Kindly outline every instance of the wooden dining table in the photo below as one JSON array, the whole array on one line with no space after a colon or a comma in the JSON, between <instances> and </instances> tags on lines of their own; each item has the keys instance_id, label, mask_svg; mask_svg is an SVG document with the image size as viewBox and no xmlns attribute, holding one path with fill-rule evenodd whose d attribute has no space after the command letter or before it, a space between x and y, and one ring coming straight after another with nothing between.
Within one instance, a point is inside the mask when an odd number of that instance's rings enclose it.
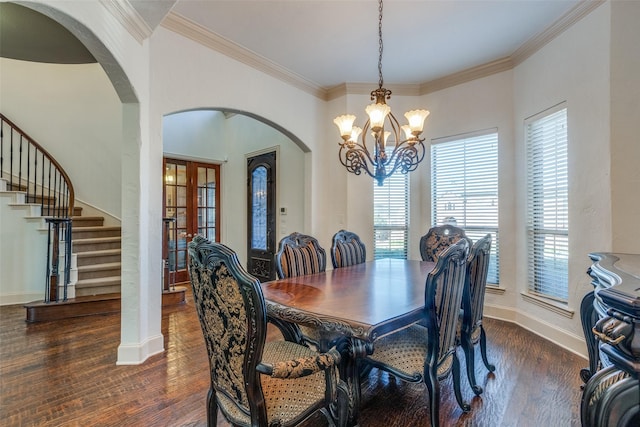
<instances>
[{"instance_id":1,"label":"wooden dining table","mask_svg":"<svg viewBox=\"0 0 640 427\"><path fill-rule=\"evenodd\" d=\"M404 328L421 320L425 299L425 285L427 276L436 263L423 261L395 259L379 259L373 261L319 273L276 280L262 283L262 288L270 320L278 326L287 340L300 340L299 330L290 325L302 325L316 327L320 336L319 351L325 351L336 345L343 355L340 367L340 374L347 384L350 395L349 416L351 425L356 425L360 400L360 377L357 365L357 359L374 353L376 339Z\"/></svg>"}]
</instances>

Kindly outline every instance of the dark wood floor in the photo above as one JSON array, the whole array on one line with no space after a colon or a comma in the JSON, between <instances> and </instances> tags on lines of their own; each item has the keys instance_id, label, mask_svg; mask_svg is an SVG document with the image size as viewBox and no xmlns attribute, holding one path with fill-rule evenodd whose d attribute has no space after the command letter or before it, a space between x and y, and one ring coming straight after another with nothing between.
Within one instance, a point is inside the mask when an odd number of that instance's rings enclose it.
<instances>
[{"instance_id":1,"label":"dark wood floor","mask_svg":"<svg viewBox=\"0 0 640 427\"><path fill-rule=\"evenodd\" d=\"M115 314L69 319L52 323L26 324L23 306L0 306L0 426L205 426L205 400L209 378L206 352L191 297L187 294L187 304L163 308L162 330L165 340L165 351L138 366L115 366L120 333L120 315ZM463 395L471 404L473 410L465 415L457 406L449 379L442 384L441 426L477 426L484 427L511 426L554 427L579 425L580 380L578 371L587 365L587 361L515 325L486 318L490 360L498 366L495 374L488 374L478 357L476 364L479 382L486 391L479 397L474 397L464 378ZM429 426L429 411L428 399L424 386L406 384L373 370L363 388L360 427L387 427ZM320 416L308 420L305 426L326 426L326 420ZM225 421L219 421L218 426L229 426Z\"/></svg>"}]
</instances>

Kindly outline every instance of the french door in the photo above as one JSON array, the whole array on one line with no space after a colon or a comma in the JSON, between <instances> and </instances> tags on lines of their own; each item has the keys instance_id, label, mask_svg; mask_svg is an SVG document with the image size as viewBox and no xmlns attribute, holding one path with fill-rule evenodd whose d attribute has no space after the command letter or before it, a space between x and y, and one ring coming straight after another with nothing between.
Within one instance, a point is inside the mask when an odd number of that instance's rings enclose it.
<instances>
[{"instance_id":1,"label":"french door","mask_svg":"<svg viewBox=\"0 0 640 427\"><path fill-rule=\"evenodd\" d=\"M168 225L166 235L163 241L163 258L168 260L168 269L175 278L175 283L185 282L189 280L187 268L187 245L194 235L199 234L213 241L219 241L220 233L220 165L174 159L164 158L163 163L164 176L163 197L163 215Z\"/></svg>"},{"instance_id":2,"label":"french door","mask_svg":"<svg viewBox=\"0 0 640 427\"><path fill-rule=\"evenodd\" d=\"M271 152L247 158L247 166L248 186L247 190L248 200L247 216L248 220L248 230L247 271L262 281L268 281L276 278L274 257L276 249L276 232L275 228L276 206L276 152Z\"/></svg>"}]
</instances>

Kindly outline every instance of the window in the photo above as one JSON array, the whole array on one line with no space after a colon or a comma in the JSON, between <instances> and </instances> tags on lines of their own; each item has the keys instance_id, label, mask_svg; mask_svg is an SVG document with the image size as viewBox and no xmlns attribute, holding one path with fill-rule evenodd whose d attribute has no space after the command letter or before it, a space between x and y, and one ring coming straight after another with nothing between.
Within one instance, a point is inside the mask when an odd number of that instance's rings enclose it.
<instances>
[{"instance_id":1,"label":"window","mask_svg":"<svg viewBox=\"0 0 640 427\"><path fill-rule=\"evenodd\" d=\"M385 179L383 186L379 186L375 180L373 181L374 191L374 258L398 258L407 259L408 221L408 175L397 172Z\"/></svg>"},{"instance_id":2,"label":"window","mask_svg":"<svg viewBox=\"0 0 640 427\"><path fill-rule=\"evenodd\" d=\"M563 104L526 120L527 190L527 227L528 259L528 287L530 292L566 302L568 295L568 177L567 154L567 111Z\"/></svg>"},{"instance_id":3,"label":"window","mask_svg":"<svg viewBox=\"0 0 640 427\"><path fill-rule=\"evenodd\" d=\"M468 237L475 241L490 233L492 238L491 256L487 282L498 285L499 275L498 201L498 136L496 128L489 131L477 132L460 136L432 140L431 153L432 193L431 201L432 211L432 225L451 223L464 229Z\"/></svg>"}]
</instances>

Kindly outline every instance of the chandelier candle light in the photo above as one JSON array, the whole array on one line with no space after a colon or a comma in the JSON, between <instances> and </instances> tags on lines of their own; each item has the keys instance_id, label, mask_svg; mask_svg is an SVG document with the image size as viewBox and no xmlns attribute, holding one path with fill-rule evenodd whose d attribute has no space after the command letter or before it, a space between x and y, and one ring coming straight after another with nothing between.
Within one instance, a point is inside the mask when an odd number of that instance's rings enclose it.
<instances>
[{"instance_id":1,"label":"chandelier candle light","mask_svg":"<svg viewBox=\"0 0 640 427\"><path fill-rule=\"evenodd\" d=\"M360 175L363 171L378 181L378 185L382 186L385 178L397 171L405 174L416 169L418 164L423 160L425 153L424 138L420 138L425 120L430 113L426 110L413 110L404 114L409 123L401 127L385 101L391 97L391 91L383 87L382 62L383 43L382 38L382 15L383 7L382 0L379 0L379 23L378 27L379 41L379 56L378 61L379 87L371 92L371 100L376 102L367 106L365 110L369 117L363 128L353 126L356 116L347 114L335 118L334 122L338 127L343 141L339 143L339 159L349 172ZM367 147L367 134L370 128L374 141L373 155ZM392 134L395 145L390 153L387 150L387 140ZM385 123L389 124L391 131L385 131ZM405 132L405 139L403 139L401 130Z\"/></svg>"}]
</instances>

